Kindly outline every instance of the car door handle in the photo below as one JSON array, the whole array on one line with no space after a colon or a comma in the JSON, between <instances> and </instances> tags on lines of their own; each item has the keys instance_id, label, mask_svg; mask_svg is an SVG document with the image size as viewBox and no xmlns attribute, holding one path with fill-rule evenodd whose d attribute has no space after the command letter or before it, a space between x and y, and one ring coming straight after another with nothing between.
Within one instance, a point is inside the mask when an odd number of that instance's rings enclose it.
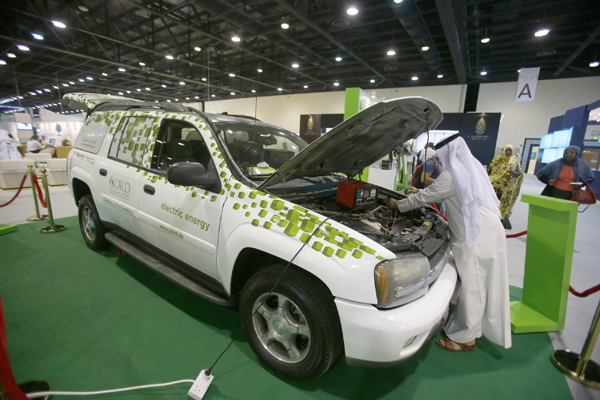
<instances>
[{"instance_id":1,"label":"car door handle","mask_svg":"<svg viewBox=\"0 0 600 400\"><path fill-rule=\"evenodd\" d=\"M152 186L148 185L144 185L144 189L143 187L144 192L150 195L154 195L155 193L155 188Z\"/></svg>"},{"instance_id":2,"label":"car door handle","mask_svg":"<svg viewBox=\"0 0 600 400\"><path fill-rule=\"evenodd\" d=\"M102 168L99 171L100 175L102 176L106 176L107 174L107 170Z\"/></svg>"}]
</instances>

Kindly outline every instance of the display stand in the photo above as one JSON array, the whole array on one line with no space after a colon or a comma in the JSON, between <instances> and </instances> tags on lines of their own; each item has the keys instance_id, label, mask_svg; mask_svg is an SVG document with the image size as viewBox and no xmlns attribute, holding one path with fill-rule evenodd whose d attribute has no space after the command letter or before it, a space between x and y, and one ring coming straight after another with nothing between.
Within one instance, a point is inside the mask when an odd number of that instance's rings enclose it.
<instances>
[{"instance_id":1,"label":"display stand","mask_svg":"<svg viewBox=\"0 0 600 400\"><path fill-rule=\"evenodd\" d=\"M511 302L511 327L513 333L521 333L559 331L564 329L569 288L577 218L578 203L566 200L537 195L522 195L522 201L529 204L529 211L527 235L527 243L522 301Z\"/></svg>"}]
</instances>

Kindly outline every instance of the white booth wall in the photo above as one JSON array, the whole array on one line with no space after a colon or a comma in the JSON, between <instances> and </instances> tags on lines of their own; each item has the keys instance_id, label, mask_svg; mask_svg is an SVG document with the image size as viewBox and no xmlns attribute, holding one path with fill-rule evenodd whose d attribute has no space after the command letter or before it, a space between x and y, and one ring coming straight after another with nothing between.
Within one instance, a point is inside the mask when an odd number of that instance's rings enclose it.
<instances>
[{"instance_id":1,"label":"white booth wall","mask_svg":"<svg viewBox=\"0 0 600 400\"><path fill-rule=\"evenodd\" d=\"M497 143L497 147L501 147L507 144L511 144L517 147L522 147L525 138L538 138L547 133L551 118L562 115L569 109L589 104L600 99L600 77L542 80L538 82L535 97L532 102L520 103L514 103L516 92L517 82L480 84L477 112L499 112L504 113L500 126Z\"/></svg>"}]
</instances>

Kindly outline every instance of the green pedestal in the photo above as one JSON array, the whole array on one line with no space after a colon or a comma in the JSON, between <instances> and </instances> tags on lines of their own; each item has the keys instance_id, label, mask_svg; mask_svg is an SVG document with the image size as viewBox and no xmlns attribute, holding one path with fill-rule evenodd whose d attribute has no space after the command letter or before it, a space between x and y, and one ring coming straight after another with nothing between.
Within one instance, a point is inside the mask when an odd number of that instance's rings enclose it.
<instances>
[{"instance_id":1,"label":"green pedestal","mask_svg":"<svg viewBox=\"0 0 600 400\"><path fill-rule=\"evenodd\" d=\"M574 202L537 195L522 195L522 201L529 204L527 243L522 301L511 302L511 325L513 333L521 333L559 331L564 329L576 227L578 204Z\"/></svg>"},{"instance_id":2,"label":"green pedestal","mask_svg":"<svg viewBox=\"0 0 600 400\"><path fill-rule=\"evenodd\" d=\"M15 225L0 225L0 235L8 234L17 230L17 226Z\"/></svg>"}]
</instances>

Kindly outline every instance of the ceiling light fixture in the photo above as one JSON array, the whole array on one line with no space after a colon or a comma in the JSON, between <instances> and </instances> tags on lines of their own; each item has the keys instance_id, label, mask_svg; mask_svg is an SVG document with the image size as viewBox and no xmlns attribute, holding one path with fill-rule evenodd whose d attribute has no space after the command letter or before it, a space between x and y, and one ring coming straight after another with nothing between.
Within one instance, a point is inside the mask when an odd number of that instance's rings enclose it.
<instances>
[{"instance_id":1,"label":"ceiling light fixture","mask_svg":"<svg viewBox=\"0 0 600 400\"><path fill-rule=\"evenodd\" d=\"M118 71L122 72L126 72L127 71L123 68L119 68Z\"/></svg>"},{"instance_id":2,"label":"ceiling light fixture","mask_svg":"<svg viewBox=\"0 0 600 400\"><path fill-rule=\"evenodd\" d=\"M141 92L141 89L139 88L135 89L139 92Z\"/></svg>"},{"instance_id":3,"label":"ceiling light fixture","mask_svg":"<svg viewBox=\"0 0 600 400\"><path fill-rule=\"evenodd\" d=\"M339 57L339 56L335 58L335 61L340 62L342 61L342 57Z\"/></svg>"},{"instance_id":4,"label":"ceiling light fixture","mask_svg":"<svg viewBox=\"0 0 600 400\"><path fill-rule=\"evenodd\" d=\"M102 75L103 76L108 76L108 74L103 72Z\"/></svg>"},{"instance_id":5,"label":"ceiling light fixture","mask_svg":"<svg viewBox=\"0 0 600 400\"><path fill-rule=\"evenodd\" d=\"M521 69L518 69L518 73L522 72L521 71Z\"/></svg>"},{"instance_id":6,"label":"ceiling light fixture","mask_svg":"<svg viewBox=\"0 0 600 400\"><path fill-rule=\"evenodd\" d=\"M375 79L371 79L370 82L371 83L375 83Z\"/></svg>"},{"instance_id":7,"label":"ceiling light fixture","mask_svg":"<svg viewBox=\"0 0 600 400\"><path fill-rule=\"evenodd\" d=\"M287 23L282 23L281 26L282 29L287 30L289 28L289 24Z\"/></svg>"},{"instance_id":8,"label":"ceiling light fixture","mask_svg":"<svg viewBox=\"0 0 600 400\"><path fill-rule=\"evenodd\" d=\"M306 89L308 88L308 85L306 85L302 86Z\"/></svg>"},{"instance_id":9,"label":"ceiling light fixture","mask_svg":"<svg viewBox=\"0 0 600 400\"><path fill-rule=\"evenodd\" d=\"M180 100L176 98L173 100L178 101Z\"/></svg>"},{"instance_id":10,"label":"ceiling light fixture","mask_svg":"<svg viewBox=\"0 0 600 400\"><path fill-rule=\"evenodd\" d=\"M196 46L195 48L194 46L194 50L198 52L200 52L202 50L201 47Z\"/></svg>"},{"instance_id":11,"label":"ceiling light fixture","mask_svg":"<svg viewBox=\"0 0 600 400\"><path fill-rule=\"evenodd\" d=\"M122 96L123 94L123 92L118 92L118 94Z\"/></svg>"},{"instance_id":12,"label":"ceiling light fixture","mask_svg":"<svg viewBox=\"0 0 600 400\"><path fill-rule=\"evenodd\" d=\"M199 96L196 96L193 98L198 99L199 99Z\"/></svg>"},{"instance_id":13,"label":"ceiling light fixture","mask_svg":"<svg viewBox=\"0 0 600 400\"><path fill-rule=\"evenodd\" d=\"M131 91L127 90L126 93L131 94Z\"/></svg>"},{"instance_id":14,"label":"ceiling light fixture","mask_svg":"<svg viewBox=\"0 0 600 400\"><path fill-rule=\"evenodd\" d=\"M70 85L66 83L62 83L62 86L67 87Z\"/></svg>"},{"instance_id":15,"label":"ceiling light fixture","mask_svg":"<svg viewBox=\"0 0 600 400\"><path fill-rule=\"evenodd\" d=\"M480 72L480 75L484 76L487 75L487 71L484 70Z\"/></svg>"},{"instance_id":16,"label":"ceiling light fixture","mask_svg":"<svg viewBox=\"0 0 600 400\"><path fill-rule=\"evenodd\" d=\"M190 100L190 98L188 97L186 97L186 100Z\"/></svg>"},{"instance_id":17,"label":"ceiling light fixture","mask_svg":"<svg viewBox=\"0 0 600 400\"><path fill-rule=\"evenodd\" d=\"M549 29L542 29L535 32L535 36L538 37L542 37L547 35L550 31Z\"/></svg>"},{"instance_id":18,"label":"ceiling light fixture","mask_svg":"<svg viewBox=\"0 0 600 400\"><path fill-rule=\"evenodd\" d=\"M35 33L32 33L33 38L37 40L44 40L44 39L43 35Z\"/></svg>"},{"instance_id":19,"label":"ceiling light fixture","mask_svg":"<svg viewBox=\"0 0 600 400\"><path fill-rule=\"evenodd\" d=\"M251 91L252 93L256 93L256 90L252 89Z\"/></svg>"},{"instance_id":20,"label":"ceiling light fixture","mask_svg":"<svg viewBox=\"0 0 600 400\"><path fill-rule=\"evenodd\" d=\"M387 55L390 56L394 56L396 54L395 50L391 49L387 51Z\"/></svg>"},{"instance_id":21,"label":"ceiling light fixture","mask_svg":"<svg viewBox=\"0 0 600 400\"><path fill-rule=\"evenodd\" d=\"M89 10L88 8L82 5L81 5L77 7L79 8L78 9L82 11L83 12L88 12Z\"/></svg>"},{"instance_id":22,"label":"ceiling light fixture","mask_svg":"<svg viewBox=\"0 0 600 400\"><path fill-rule=\"evenodd\" d=\"M277 90L281 92L282 91L284 90L280 87L278 87Z\"/></svg>"},{"instance_id":23,"label":"ceiling light fixture","mask_svg":"<svg viewBox=\"0 0 600 400\"><path fill-rule=\"evenodd\" d=\"M165 58L169 60L173 60L174 58L172 55L168 54L164 56L166 57Z\"/></svg>"},{"instance_id":24,"label":"ceiling light fixture","mask_svg":"<svg viewBox=\"0 0 600 400\"><path fill-rule=\"evenodd\" d=\"M231 77L235 77L236 75L233 73L229 73L230 78Z\"/></svg>"},{"instance_id":25,"label":"ceiling light fixture","mask_svg":"<svg viewBox=\"0 0 600 400\"><path fill-rule=\"evenodd\" d=\"M600 62L596 61L589 63L589 67L598 67L600 64Z\"/></svg>"},{"instance_id":26,"label":"ceiling light fixture","mask_svg":"<svg viewBox=\"0 0 600 400\"><path fill-rule=\"evenodd\" d=\"M144 89L147 91L151 91L151 88L147 87Z\"/></svg>"},{"instance_id":27,"label":"ceiling light fixture","mask_svg":"<svg viewBox=\"0 0 600 400\"><path fill-rule=\"evenodd\" d=\"M403 2L403 0L394 0L394 3L399 4Z\"/></svg>"},{"instance_id":28,"label":"ceiling light fixture","mask_svg":"<svg viewBox=\"0 0 600 400\"><path fill-rule=\"evenodd\" d=\"M207 78L204 77L200 79L203 81L207 81Z\"/></svg>"},{"instance_id":29,"label":"ceiling light fixture","mask_svg":"<svg viewBox=\"0 0 600 400\"><path fill-rule=\"evenodd\" d=\"M13 53L6 53L9 58L16 58L16 55Z\"/></svg>"},{"instance_id":30,"label":"ceiling light fixture","mask_svg":"<svg viewBox=\"0 0 600 400\"><path fill-rule=\"evenodd\" d=\"M232 96L236 94L235 92L230 92L230 96L231 94Z\"/></svg>"},{"instance_id":31,"label":"ceiling light fixture","mask_svg":"<svg viewBox=\"0 0 600 400\"><path fill-rule=\"evenodd\" d=\"M163 84L161 86L164 88L168 87L167 86Z\"/></svg>"},{"instance_id":32,"label":"ceiling light fixture","mask_svg":"<svg viewBox=\"0 0 600 400\"><path fill-rule=\"evenodd\" d=\"M165 101L170 102L172 101L168 99Z\"/></svg>"},{"instance_id":33,"label":"ceiling light fixture","mask_svg":"<svg viewBox=\"0 0 600 400\"><path fill-rule=\"evenodd\" d=\"M216 95L214 94L212 94L212 97L216 97Z\"/></svg>"},{"instance_id":34,"label":"ceiling light fixture","mask_svg":"<svg viewBox=\"0 0 600 400\"><path fill-rule=\"evenodd\" d=\"M89 76L87 77L86 78L86 79L92 81L93 79L93 78Z\"/></svg>"},{"instance_id":35,"label":"ceiling light fixture","mask_svg":"<svg viewBox=\"0 0 600 400\"><path fill-rule=\"evenodd\" d=\"M353 16L358 14L358 9L354 6L352 6L347 9L347 14Z\"/></svg>"},{"instance_id":36,"label":"ceiling light fixture","mask_svg":"<svg viewBox=\"0 0 600 400\"><path fill-rule=\"evenodd\" d=\"M339 81L338 83L337 81L332 84L335 86L339 86Z\"/></svg>"},{"instance_id":37,"label":"ceiling light fixture","mask_svg":"<svg viewBox=\"0 0 600 400\"><path fill-rule=\"evenodd\" d=\"M6 61L0 59L0 65L6 65L7 64Z\"/></svg>"},{"instance_id":38,"label":"ceiling light fixture","mask_svg":"<svg viewBox=\"0 0 600 400\"><path fill-rule=\"evenodd\" d=\"M53 86L53 88L58 89L60 88L57 86Z\"/></svg>"},{"instance_id":39,"label":"ceiling light fixture","mask_svg":"<svg viewBox=\"0 0 600 400\"><path fill-rule=\"evenodd\" d=\"M240 42L241 40L239 36L235 35L230 39L234 42Z\"/></svg>"},{"instance_id":40,"label":"ceiling light fixture","mask_svg":"<svg viewBox=\"0 0 600 400\"><path fill-rule=\"evenodd\" d=\"M51 21L54 26L58 28L65 29L66 27L67 26L63 23L59 21Z\"/></svg>"},{"instance_id":41,"label":"ceiling light fixture","mask_svg":"<svg viewBox=\"0 0 600 400\"><path fill-rule=\"evenodd\" d=\"M76 83L69 81L70 84L73 85Z\"/></svg>"},{"instance_id":42,"label":"ceiling light fixture","mask_svg":"<svg viewBox=\"0 0 600 400\"><path fill-rule=\"evenodd\" d=\"M297 63L293 63L292 66L294 68L299 68L299 64Z\"/></svg>"},{"instance_id":43,"label":"ceiling light fixture","mask_svg":"<svg viewBox=\"0 0 600 400\"><path fill-rule=\"evenodd\" d=\"M491 39L486 37L487 38L482 38L481 41L481 43L489 43Z\"/></svg>"},{"instance_id":44,"label":"ceiling light fixture","mask_svg":"<svg viewBox=\"0 0 600 400\"><path fill-rule=\"evenodd\" d=\"M263 70L259 68L258 70L257 68L257 72L259 73L262 73L263 71Z\"/></svg>"},{"instance_id":45,"label":"ceiling light fixture","mask_svg":"<svg viewBox=\"0 0 600 400\"><path fill-rule=\"evenodd\" d=\"M85 82L85 80L80 78L79 81L81 82Z\"/></svg>"},{"instance_id":46,"label":"ceiling light fixture","mask_svg":"<svg viewBox=\"0 0 600 400\"><path fill-rule=\"evenodd\" d=\"M423 51L428 51L429 50L429 46L424 46L420 49Z\"/></svg>"},{"instance_id":47,"label":"ceiling light fixture","mask_svg":"<svg viewBox=\"0 0 600 400\"><path fill-rule=\"evenodd\" d=\"M18 44L17 47L19 50L24 51L30 51L29 47L26 47L28 46Z\"/></svg>"},{"instance_id":48,"label":"ceiling light fixture","mask_svg":"<svg viewBox=\"0 0 600 400\"><path fill-rule=\"evenodd\" d=\"M420 78L417 76L413 76L411 79L411 80L416 81Z\"/></svg>"},{"instance_id":49,"label":"ceiling light fixture","mask_svg":"<svg viewBox=\"0 0 600 400\"><path fill-rule=\"evenodd\" d=\"M181 85L185 85L185 82L181 81L178 83Z\"/></svg>"},{"instance_id":50,"label":"ceiling light fixture","mask_svg":"<svg viewBox=\"0 0 600 400\"><path fill-rule=\"evenodd\" d=\"M140 67L141 66L145 66L146 64L143 62L139 62Z\"/></svg>"},{"instance_id":51,"label":"ceiling light fixture","mask_svg":"<svg viewBox=\"0 0 600 400\"><path fill-rule=\"evenodd\" d=\"M443 78L444 75L442 74L438 74L437 77L439 79Z\"/></svg>"}]
</instances>

